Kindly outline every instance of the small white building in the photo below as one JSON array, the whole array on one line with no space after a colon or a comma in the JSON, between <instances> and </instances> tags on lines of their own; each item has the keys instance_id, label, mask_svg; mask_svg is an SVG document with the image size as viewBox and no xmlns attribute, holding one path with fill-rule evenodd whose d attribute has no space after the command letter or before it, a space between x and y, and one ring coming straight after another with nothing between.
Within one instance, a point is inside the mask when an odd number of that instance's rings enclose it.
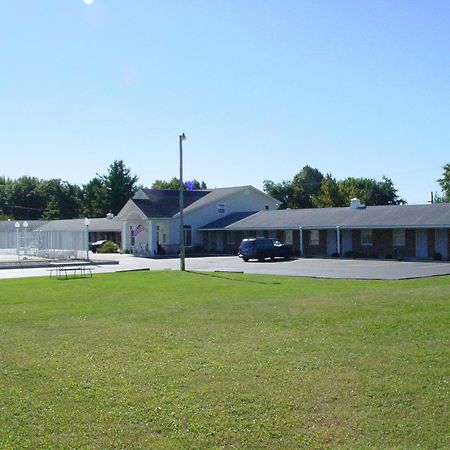
<instances>
[{"instance_id":1,"label":"small white building","mask_svg":"<svg viewBox=\"0 0 450 450\"><path fill-rule=\"evenodd\" d=\"M180 239L179 228L180 224L179 215L179 190L140 189L125 205L116 217L122 222L122 249L143 256L151 256L162 253L173 254L179 251ZM218 251L224 251L224 237L219 233L214 234L214 242L208 242L208 235L198 230L206 224L222 219L224 224L233 222L260 211L277 209L279 201L251 186L247 186L227 187L208 190L200 190L184 191L184 239L187 249L201 248L207 251L214 249Z\"/></svg>"}]
</instances>

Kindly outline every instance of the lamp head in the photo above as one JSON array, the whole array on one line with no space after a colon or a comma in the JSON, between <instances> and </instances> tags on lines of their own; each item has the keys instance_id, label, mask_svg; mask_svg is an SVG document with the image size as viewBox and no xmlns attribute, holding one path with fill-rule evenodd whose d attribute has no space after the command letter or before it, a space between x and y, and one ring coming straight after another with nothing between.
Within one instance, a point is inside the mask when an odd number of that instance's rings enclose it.
<instances>
[{"instance_id":1,"label":"lamp head","mask_svg":"<svg viewBox=\"0 0 450 450\"><path fill-rule=\"evenodd\" d=\"M186 139L185 133L184 132L181 136L180 134L180 141L185 141Z\"/></svg>"},{"instance_id":2,"label":"lamp head","mask_svg":"<svg viewBox=\"0 0 450 450\"><path fill-rule=\"evenodd\" d=\"M29 225L27 221L24 221L23 223L23 227L26 228L28 228L28 224Z\"/></svg>"},{"instance_id":3,"label":"lamp head","mask_svg":"<svg viewBox=\"0 0 450 450\"><path fill-rule=\"evenodd\" d=\"M16 221L15 223L15 227L16 229L20 228L20 223Z\"/></svg>"}]
</instances>

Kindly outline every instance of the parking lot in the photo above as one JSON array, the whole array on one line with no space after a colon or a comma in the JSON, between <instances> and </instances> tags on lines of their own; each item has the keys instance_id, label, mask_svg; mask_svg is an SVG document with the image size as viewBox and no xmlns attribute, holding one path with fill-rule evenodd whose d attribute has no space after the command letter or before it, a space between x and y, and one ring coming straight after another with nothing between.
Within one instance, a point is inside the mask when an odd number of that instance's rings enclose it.
<instances>
[{"instance_id":1,"label":"parking lot","mask_svg":"<svg viewBox=\"0 0 450 450\"><path fill-rule=\"evenodd\" d=\"M402 279L426 277L450 274L450 262L404 262L388 260L363 260L308 258L285 261L281 260L273 262L244 262L236 256L225 256L221 257L208 257L186 258L186 270L212 272L216 271L295 276L326 278L359 279ZM153 270L179 270L179 262L178 258L157 259L140 258L129 255L101 255L93 254L91 258L99 263L94 270L94 274L148 269ZM10 269L0 270L0 279L36 276L48 276L48 271L44 268ZM117 261L119 264L109 265L102 265L100 260L108 260Z\"/></svg>"}]
</instances>

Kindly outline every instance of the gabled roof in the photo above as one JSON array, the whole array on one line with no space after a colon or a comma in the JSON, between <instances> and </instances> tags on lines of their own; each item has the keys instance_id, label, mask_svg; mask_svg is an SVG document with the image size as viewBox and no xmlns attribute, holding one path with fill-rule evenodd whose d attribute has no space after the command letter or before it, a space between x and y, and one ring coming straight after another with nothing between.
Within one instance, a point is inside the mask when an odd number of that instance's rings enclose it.
<instances>
[{"instance_id":1,"label":"gabled roof","mask_svg":"<svg viewBox=\"0 0 450 450\"><path fill-rule=\"evenodd\" d=\"M134 198L130 200L149 218L173 217L179 214L179 190L142 189L142 192L149 198ZM210 190L184 190L184 213L189 213L197 209L214 203L218 203L230 196L241 192L250 191L258 192L262 195L267 195L251 186L241 186L218 188ZM269 196L267 198L277 202Z\"/></svg>"},{"instance_id":2,"label":"gabled roof","mask_svg":"<svg viewBox=\"0 0 450 450\"><path fill-rule=\"evenodd\" d=\"M179 211L179 190L142 189L149 199L140 199L134 198L130 200L149 218L156 217L171 217ZM185 208L198 201L209 194L211 190L186 190L183 195Z\"/></svg>"},{"instance_id":3,"label":"gabled roof","mask_svg":"<svg viewBox=\"0 0 450 450\"><path fill-rule=\"evenodd\" d=\"M255 212L234 212L201 227L198 229L203 231L212 230L223 229L229 225L241 220L251 215L255 214Z\"/></svg>"},{"instance_id":4,"label":"gabled roof","mask_svg":"<svg viewBox=\"0 0 450 450\"><path fill-rule=\"evenodd\" d=\"M228 230L244 230L285 229L296 229L300 227L312 229L341 227L346 228L416 228L424 227L431 228L445 227L450 229L450 203L443 203L439 204L417 205L398 205L372 206L356 209L352 209L348 207L337 208L295 209L289 210L261 211L225 227Z\"/></svg>"},{"instance_id":5,"label":"gabled roof","mask_svg":"<svg viewBox=\"0 0 450 450\"><path fill-rule=\"evenodd\" d=\"M265 197L268 201L270 200L274 203L278 204L278 200L275 199L250 185L245 185L243 186L236 186L232 187L216 188L211 191L208 195L184 209L184 213L188 213L198 208L214 203L218 203L224 200L228 197L238 193L248 193L253 192Z\"/></svg>"}]
</instances>

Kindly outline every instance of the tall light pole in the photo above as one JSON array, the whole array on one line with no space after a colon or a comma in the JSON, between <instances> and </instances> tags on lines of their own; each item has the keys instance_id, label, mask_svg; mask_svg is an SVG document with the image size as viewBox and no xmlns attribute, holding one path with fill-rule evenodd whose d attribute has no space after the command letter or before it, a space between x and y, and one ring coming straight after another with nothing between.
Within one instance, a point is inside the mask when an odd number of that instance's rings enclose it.
<instances>
[{"instance_id":1,"label":"tall light pole","mask_svg":"<svg viewBox=\"0 0 450 450\"><path fill-rule=\"evenodd\" d=\"M16 235L17 256L18 262L20 259L20 244L19 239L20 227L20 223L16 221L15 223Z\"/></svg>"},{"instance_id":2,"label":"tall light pole","mask_svg":"<svg viewBox=\"0 0 450 450\"><path fill-rule=\"evenodd\" d=\"M180 165L179 190L180 212L180 270L185 272L185 253L184 230L184 219L183 215L184 205L184 200L183 196L184 192L183 173L183 153L182 142L187 139L184 133L179 136Z\"/></svg>"},{"instance_id":3,"label":"tall light pole","mask_svg":"<svg viewBox=\"0 0 450 450\"><path fill-rule=\"evenodd\" d=\"M27 221L25 221L23 222L24 234L24 259L27 259L27 230L29 225Z\"/></svg>"},{"instance_id":4,"label":"tall light pole","mask_svg":"<svg viewBox=\"0 0 450 450\"><path fill-rule=\"evenodd\" d=\"M89 261L89 231L90 219L86 217L85 217L84 221L86 229L86 260Z\"/></svg>"}]
</instances>

